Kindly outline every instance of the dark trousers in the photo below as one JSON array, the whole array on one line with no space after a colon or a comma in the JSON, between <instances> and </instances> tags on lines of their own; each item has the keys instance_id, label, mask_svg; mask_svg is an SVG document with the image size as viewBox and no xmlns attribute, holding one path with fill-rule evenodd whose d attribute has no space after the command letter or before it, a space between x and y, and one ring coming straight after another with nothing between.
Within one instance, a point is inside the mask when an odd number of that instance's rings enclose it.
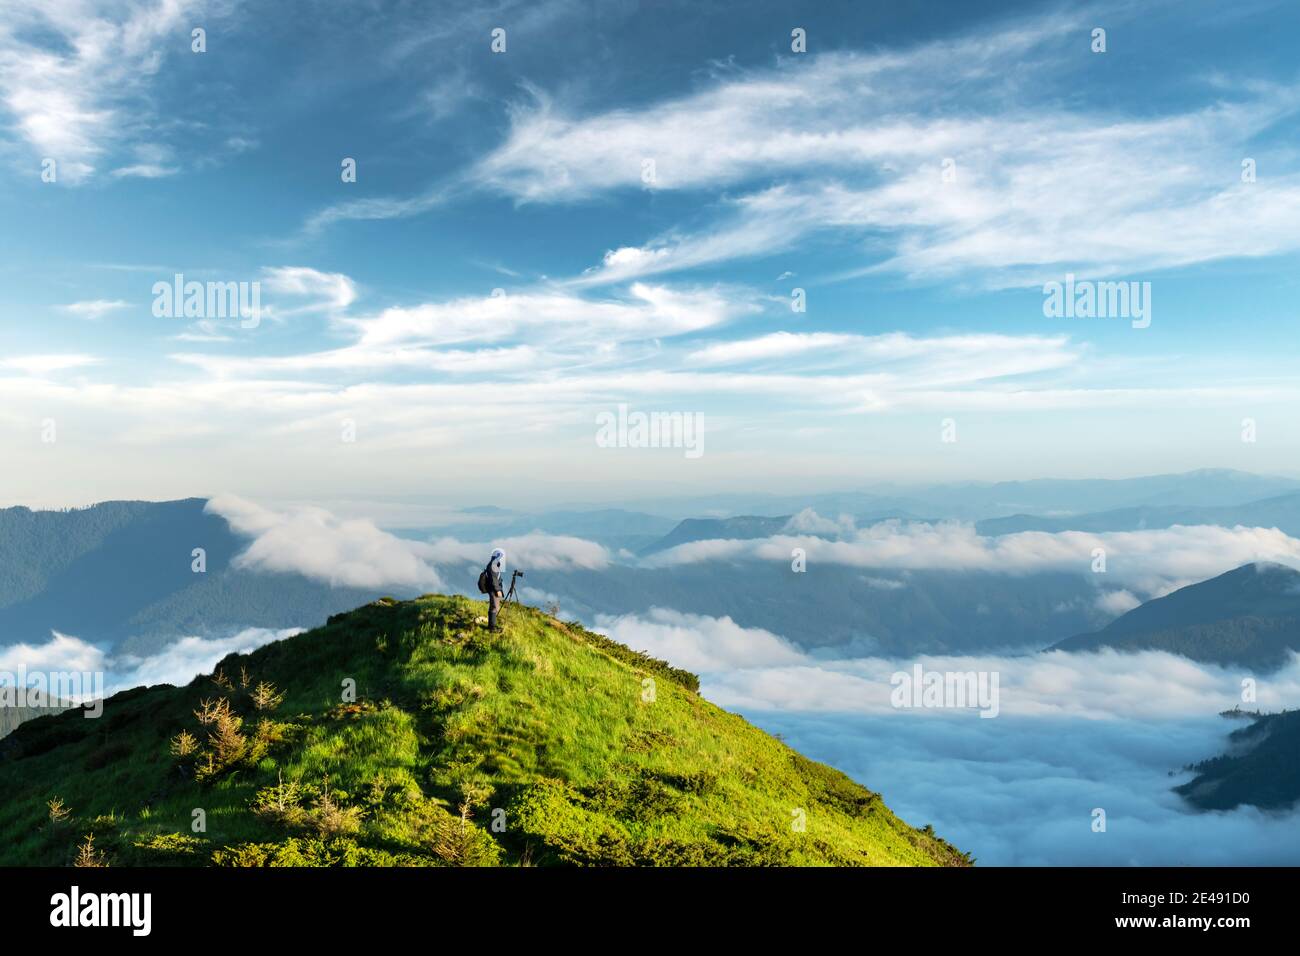
<instances>
[{"instance_id":1,"label":"dark trousers","mask_svg":"<svg viewBox=\"0 0 1300 956\"><path fill-rule=\"evenodd\" d=\"M488 620L490 629L495 629L497 626L497 619L499 611L501 607L502 600L500 592L496 591L490 593L489 598L489 613Z\"/></svg>"}]
</instances>

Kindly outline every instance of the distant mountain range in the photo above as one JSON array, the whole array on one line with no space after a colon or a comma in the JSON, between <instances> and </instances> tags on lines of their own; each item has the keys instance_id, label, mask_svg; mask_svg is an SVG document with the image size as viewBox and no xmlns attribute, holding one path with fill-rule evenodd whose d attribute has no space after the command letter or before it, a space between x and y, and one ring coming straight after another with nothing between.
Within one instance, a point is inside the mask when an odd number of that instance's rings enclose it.
<instances>
[{"instance_id":1,"label":"distant mountain range","mask_svg":"<svg viewBox=\"0 0 1300 956\"><path fill-rule=\"evenodd\" d=\"M1300 492L1300 479L1260 475L1229 469L1203 469L1190 472L1119 479L1040 479L998 482L968 482L906 486L887 484L868 486L857 491L783 495L732 493L666 499L632 499L621 502L622 507L652 514L707 517L792 514L809 507L825 516L878 514L922 518L954 518L973 521L1016 515L1059 517L1131 508L1189 506L1232 506Z\"/></svg>"},{"instance_id":2,"label":"distant mountain range","mask_svg":"<svg viewBox=\"0 0 1300 956\"><path fill-rule=\"evenodd\" d=\"M249 544L221 516L207 512L203 498L168 502L109 502L83 509L45 513L16 508L0 510L0 644L46 642L53 630L126 653L148 656L181 636L225 637L246 627L312 627L339 611L390 593L400 597L414 596L400 588L342 588L300 575L235 568L232 561ZM939 652L1037 644L1065 637L1096 624L1095 588L1078 575L1047 574L1015 579L995 574L918 571L898 575L814 562L805 574L791 575L787 565L752 561L739 566L706 562L686 567L647 568L621 562L598 569L554 570L525 579L540 601L556 595L567 611L587 619L667 607L690 613L731 617L742 626L766 628L806 646L875 653ZM608 509L579 516L550 513L542 528L525 516L495 514L489 526L471 522L459 527L464 539L491 541L495 536L536 531L641 541L651 554L677 543L711 537L759 536L781 530L788 517L668 520ZM206 550L206 572L194 573L190 553L199 546ZM470 574L457 583L464 594L474 591ZM426 538L451 533L444 527L427 529Z\"/></svg>"},{"instance_id":3,"label":"distant mountain range","mask_svg":"<svg viewBox=\"0 0 1300 956\"><path fill-rule=\"evenodd\" d=\"M658 606L696 615L727 617L744 627L767 629L804 647L838 655L896 655L1035 649L1095 625L1106 618L1096 608L1097 590L1087 575L1055 571L1019 576L980 571L923 570L898 573L811 561L805 574L791 574L788 563L758 561L737 563L704 561L675 567L650 568L610 565L602 569L553 572L530 582L558 596L566 612L591 622L599 615L642 613Z\"/></svg>"},{"instance_id":4,"label":"distant mountain range","mask_svg":"<svg viewBox=\"0 0 1300 956\"><path fill-rule=\"evenodd\" d=\"M1069 513L1075 514L1136 507L1193 506L1206 505L1229 506L1300 492L1300 479L1260 475L1229 469L1202 469L1190 472L1123 479L1045 479L977 484L944 485L915 489L915 496L924 500L960 502L966 508L985 512L985 516L1005 515L1019 512L1046 515Z\"/></svg>"},{"instance_id":5,"label":"distant mountain range","mask_svg":"<svg viewBox=\"0 0 1300 956\"><path fill-rule=\"evenodd\" d=\"M478 506L462 509L462 513L473 518L436 525L395 529L393 533L406 538L421 539L448 536L464 540L477 540L524 535L536 531L548 534L571 536L594 541L616 552L626 550L634 553L658 540L678 523L676 518L616 508L551 510L536 513L513 511L493 506Z\"/></svg>"},{"instance_id":6,"label":"distant mountain range","mask_svg":"<svg viewBox=\"0 0 1300 956\"><path fill-rule=\"evenodd\" d=\"M739 516L724 518L687 518L678 523L670 533L642 548L639 553L644 556L660 552L679 545L696 541L716 539L747 540L772 536L782 531L788 525L791 515L774 517L758 516Z\"/></svg>"},{"instance_id":7,"label":"distant mountain range","mask_svg":"<svg viewBox=\"0 0 1300 956\"><path fill-rule=\"evenodd\" d=\"M381 596L365 589L335 587L294 574L268 574L234 569L231 560L247 545L220 516L206 512L204 498L162 502L107 502L87 508L63 511L32 511L23 507L0 509L0 644L47 641L52 630L144 655L181 636L218 634L252 626L283 628L321 623L328 615ZM196 573L191 569L195 547L206 551L206 572Z\"/></svg>"},{"instance_id":8,"label":"distant mountain range","mask_svg":"<svg viewBox=\"0 0 1300 956\"><path fill-rule=\"evenodd\" d=\"M1292 651L1300 651L1300 571L1276 563L1248 564L1214 578L1184 588L1133 609L1098 631L1079 635L1057 643L1052 649L1075 651L1094 650L1105 647L1129 651L1163 650L1208 663L1272 669L1284 664Z\"/></svg>"},{"instance_id":9,"label":"distant mountain range","mask_svg":"<svg viewBox=\"0 0 1300 956\"><path fill-rule=\"evenodd\" d=\"M1062 517L1052 517L1021 514L983 520L976 523L976 531L982 535L994 536L1029 531L1054 533L1070 530L1097 533L1169 528L1178 525L1208 525L1276 528L1291 536L1300 536L1300 494L1289 494L1262 500L1224 506L1143 506Z\"/></svg>"},{"instance_id":10,"label":"distant mountain range","mask_svg":"<svg viewBox=\"0 0 1300 956\"><path fill-rule=\"evenodd\" d=\"M1213 594L1175 623L1187 633L1165 634L1174 624L1157 626L1164 603L1154 602L1097 631L1108 618L1097 607L1098 590L1086 574L1042 573L1017 577L985 572L872 570L815 561L797 576L782 562L700 562L681 566L647 567L637 561L683 544L716 538L751 539L779 533L808 506L829 518L852 514L859 527L886 518L929 521L1006 504L1024 512L987 518L977 527L988 534L1032 528L1100 530L1206 521L1295 528L1300 497L1296 481L1222 470L1114 481L1040 481L952 485L798 497L756 496L780 509L751 513L674 517L635 508L557 509L533 514L491 506L465 509L449 523L399 533L427 540L442 536L483 542L533 531L591 539L611 548L616 562L602 568L535 571L526 580L535 601L553 600L590 623L599 616L642 613L656 607L732 619L741 626L767 629L810 649L863 654L956 653L1027 647L1141 646L1144 640L1207 659L1273 665L1293 642L1293 608L1264 612L1249 594ZM400 588L347 588L293 573L268 573L233 566L248 541L197 498L166 502L111 502L66 512L0 508L0 644L45 643L56 630L122 653L148 656L181 636L227 636L244 628L312 627L330 615L389 593L409 598ZM746 504L756 495L690 500L697 505ZM461 580L451 572L447 587L473 594L473 574ZM193 573L191 552L200 547L206 551L206 572ZM1125 506L1111 511L1086 511L1098 502ZM1077 513L1072 519L1024 509ZM1160 496L1172 504L1138 504Z\"/></svg>"}]
</instances>

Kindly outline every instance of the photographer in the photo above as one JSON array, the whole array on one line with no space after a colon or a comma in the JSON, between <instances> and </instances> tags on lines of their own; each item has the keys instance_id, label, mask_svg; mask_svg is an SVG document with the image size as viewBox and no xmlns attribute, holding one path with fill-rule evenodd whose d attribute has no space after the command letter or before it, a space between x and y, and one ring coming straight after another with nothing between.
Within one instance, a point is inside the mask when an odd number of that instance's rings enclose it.
<instances>
[{"instance_id":1,"label":"photographer","mask_svg":"<svg viewBox=\"0 0 1300 956\"><path fill-rule=\"evenodd\" d=\"M487 564L479 578L479 587L480 591L489 595L489 607L488 628L492 631L498 630L497 620L503 598L502 585L502 577L505 554L503 550L498 548L493 550Z\"/></svg>"}]
</instances>

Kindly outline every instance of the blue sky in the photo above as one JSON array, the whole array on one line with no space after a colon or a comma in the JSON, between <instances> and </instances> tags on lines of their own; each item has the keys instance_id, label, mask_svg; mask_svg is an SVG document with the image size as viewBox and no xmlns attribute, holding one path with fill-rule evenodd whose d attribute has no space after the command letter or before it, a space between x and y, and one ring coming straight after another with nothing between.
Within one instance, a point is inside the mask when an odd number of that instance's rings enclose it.
<instances>
[{"instance_id":1,"label":"blue sky","mask_svg":"<svg viewBox=\"0 0 1300 956\"><path fill-rule=\"evenodd\" d=\"M1296 333L1300 238L1300 9L1291 3L965 4L598 3L371 4L16 0L0 10L0 438L8 464L3 504L66 505L107 498L234 494L297 499L420 494L466 504L617 499L653 491L814 490L883 481L1120 476L1214 466L1300 475ZM155 317L152 287L178 273L198 282L259 282L265 311L256 329L228 319ZM1151 323L1044 316L1043 285L1066 277L1150 283ZM596 417L617 407L703 415L706 453L690 460L675 449L598 447ZM356 159L357 182L342 182L339 164ZM206 30L206 53L191 52L193 28ZM791 51L793 29L806 30L807 52ZM505 29L506 51L491 51L493 29ZM805 290L807 311L791 311L793 290ZM1245 418L1256 422L1256 442L1241 441ZM940 441L943 421L955 422L957 441ZM1106 52L1092 52L1097 27L1106 30Z\"/></svg>"}]
</instances>

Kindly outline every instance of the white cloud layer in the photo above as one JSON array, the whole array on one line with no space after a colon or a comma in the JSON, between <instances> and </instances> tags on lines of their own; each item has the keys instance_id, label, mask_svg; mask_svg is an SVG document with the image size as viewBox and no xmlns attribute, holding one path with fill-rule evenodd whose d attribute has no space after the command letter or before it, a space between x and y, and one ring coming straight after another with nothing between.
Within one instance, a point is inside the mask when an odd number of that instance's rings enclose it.
<instances>
[{"instance_id":1,"label":"white cloud layer","mask_svg":"<svg viewBox=\"0 0 1300 956\"><path fill-rule=\"evenodd\" d=\"M603 620L600 629L617 639L701 672L704 696L776 734L806 756L829 763L881 794L892 809L914 826L926 824L986 865L1294 865L1300 858L1300 833L1294 813L1265 813L1246 806L1230 812L1197 813L1171 790L1191 777L1183 768L1228 750L1227 733L1241 725L1215 715L1240 703L1243 672L1194 662L1161 652L1072 654L1052 652L1017 657L996 656L829 659L799 653L778 637L760 629L737 628L730 620L658 610ZM929 672L998 674L999 714L983 720L976 709L905 709L891 705L892 677L918 664ZM1258 707L1267 712L1300 704L1300 656L1293 656L1288 666L1258 682ZM1092 832L1094 807L1107 813L1107 832Z\"/></svg>"},{"instance_id":2,"label":"white cloud layer","mask_svg":"<svg viewBox=\"0 0 1300 956\"><path fill-rule=\"evenodd\" d=\"M103 674L103 692L107 696L129 688L167 683L182 687L199 674L210 673L220 660L231 653L246 654L265 644L301 633L303 628L273 629L249 627L223 637L183 636L169 643L156 653L145 656L118 655L73 636L53 632L50 640L44 644L21 643L0 648L0 671L15 675L54 674Z\"/></svg>"},{"instance_id":3,"label":"white cloud layer","mask_svg":"<svg viewBox=\"0 0 1300 956\"><path fill-rule=\"evenodd\" d=\"M797 516L802 527L841 535L833 540L807 533L785 533L755 540L714 539L689 542L647 557L643 563L653 567L680 566L702 561L789 561L792 549L803 548L810 565L819 562L882 570L923 570L982 571L1016 575L1050 571L1069 571L1096 575L1097 581L1120 584L1149 598L1255 561L1273 561L1300 568L1300 542L1275 528L1224 527L1204 525L1121 532L1023 532L998 536L979 536L972 525L959 522L933 523L885 521L860 529L847 529L842 522L821 523L807 513ZM1102 598L1115 609L1133 599L1120 590ZM1098 548L1105 552L1106 570L1100 573L1092 571Z\"/></svg>"},{"instance_id":4,"label":"white cloud layer","mask_svg":"<svg viewBox=\"0 0 1300 956\"><path fill-rule=\"evenodd\" d=\"M653 608L644 614L602 615L596 618L596 627L616 641L689 670L704 672L716 672L736 668L793 665L805 660L805 655L793 645L767 630L739 626L729 617L720 618L679 612L663 608Z\"/></svg>"},{"instance_id":5,"label":"white cloud layer","mask_svg":"<svg viewBox=\"0 0 1300 956\"><path fill-rule=\"evenodd\" d=\"M340 520L324 509L306 506L278 512L232 495L221 495L209 500L208 510L225 518L236 532L254 539L236 558L233 566L268 572L295 573L335 585L379 589L390 585L431 591L443 586L441 578L429 562L429 546L392 536L363 519Z\"/></svg>"},{"instance_id":6,"label":"white cloud layer","mask_svg":"<svg viewBox=\"0 0 1300 956\"><path fill-rule=\"evenodd\" d=\"M537 532L472 543L445 536L433 542L400 537L384 531L365 518L339 518L324 508L300 506L274 510L229 494L216 496L208 502L208 510L225 518L236 533L252 538L250 545L235 558L234 566L262 571L298 574L336 586L403 589L411 592L466 591L473 589L478 570L497 546L506 550L508 566L543 571L604 568L611 559L606 547L577 537L549 535ZM456 578L444 579L439 568L455 568Z\"/></svg>"}]
</instances>

